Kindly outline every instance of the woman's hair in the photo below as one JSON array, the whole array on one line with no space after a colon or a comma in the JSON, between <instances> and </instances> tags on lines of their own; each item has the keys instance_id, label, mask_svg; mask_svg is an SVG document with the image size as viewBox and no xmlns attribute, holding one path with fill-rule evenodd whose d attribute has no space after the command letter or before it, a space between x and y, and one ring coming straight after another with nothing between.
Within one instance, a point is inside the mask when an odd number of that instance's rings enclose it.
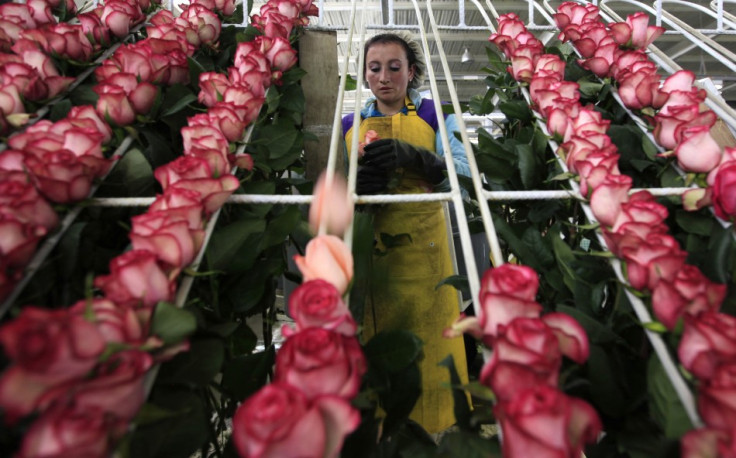
<instances>
[{"instance_id":1,"label":"woman's hair","mask_svg":"<svg viewBox=\"0 0 736 458\"><path fill-rule=\"evenodd\" d=\"M425 64L422 52L417 42L412 37L411 33L402 31L378 34L372 37L365 43L363 53L363 58L365 62L367 53L370 47L377 44L382 44L395 43L401 45L406 52L409 68L414 67L414 77L408 84L409 88L417 89L421 86L424 80L425 70Z\"/></svg>"}]
</instances>

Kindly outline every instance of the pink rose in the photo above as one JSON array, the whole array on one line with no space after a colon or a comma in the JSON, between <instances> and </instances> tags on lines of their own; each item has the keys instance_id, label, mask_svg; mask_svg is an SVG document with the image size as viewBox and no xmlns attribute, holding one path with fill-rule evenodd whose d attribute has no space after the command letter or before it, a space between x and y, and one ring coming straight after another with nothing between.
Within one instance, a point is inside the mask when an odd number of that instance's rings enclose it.
<instances>
[{"instance_id":1,"label":"pink rose","mask_svg":"<svg viewBox=\"0 0 736 458\"><path fill-rule=\"evenodd\" d=\"M480 298L481 312L477 318L480 329L480 336L486 345L492 346L494 336L496 336L500 327L508 324L517 318L539 318L542 309L541 305L534 301L521 298L506 294L491 293L482 291Z\"/></svg>"},{"instance_id":2,"label":"pink rose","mask_svg":"<svg viewBox=\"0 0 736 458\"><path fill-rule=\"evenodd\" d=\"M297 332L312 327L317 327L337 332L347 336L354 336L357 330L357 325L353 319L350 311L337 290L331 283L320 279L315 279L301 284L290 294L288 302L289 315L295 320Z\"/></svg>"},{"instance_id":3,"label":"pink rose","mask_svg":"<svg viewBox=\"0 0 736 458\"><path fill-rule=\"evenodd\" d=\"M351 193L348 193L347 184L342 176L333 175L328 184L326 173L322 173L318 179L314 189L312 202L309 211L309 225L312 233L318 233L322 224L328 233L341 235L345 232L352 222L354 210L354 204Z\"/></svg>"},{"instance_id":4,"label":"pink rose","mask_svg":"<svg viewBox=\"0 0 736 458\"><path fill-rule=\"evenodd\" d=\"M717 216L722 219L728 221L736 221L736 192L734 192L734 186L736 186L736 160L731 162L721 165L716 173L712 189L712 196L713 206Z\"/></svg>"},{"instance_id":5,"label":"pink rose","mask_svg":"<svg viewBox=\"0 0 736 458\"><path fill-rule=\"evenodd\" d=\"M188 21L195 29L202 43L209 45L215 43L219 37L221 29L221 21L215 13L201 5L194 3L184 9L180 16Z\"/></svg>"},{"instance_id":6,"label":"pink rose","mask_svg":"<svg viewBox=\"0 0 736 458\"><path fill-rule=\"evenodd\" d=\"M261 50L271 64L271 67L283 72L294 66L297 62L298 58L296 50L292 47L288 39L281 37L270 38L270 37L261 36L256 38L260 45Z\"/></svg>"},{"instance_id":7,"label":"pink rose","mask_svg":"<svg viewBox=\"0 0 736 458\"><path fill-rule=\"evenodd\" d=\"M659 91L660 76L655 73L641 71L634 73L630 73L623 79L619 80L619 94L624 104L629 108L639 110L646 107L650 107L659 108L664 101Z\"/></svg>"},{"instance_id":8,"label":"pink rose","mask_svg":"<svg viewBox=\"0 0 736 458\"><path fill-rule=\"evenodd\" d=\"M598 46L595 51L593 57L578 61L581 66L589 70L601 78L609 77L612 72L612 68L620 53L618 46L614 41L603 45Z\"/></svg>"},{"instance_id":9,"label":"pink rose","mask_svg":"<svg viewBox=\"0 0 736 458\"><path fill-rule=\"evenodd\" d=\"M706 125L699 125L685 128L681 133L681 140L674 151L680 167L687 172L706 173L716 167L721 162L722 151L720 146L710 134L710 126Z\"/></svg>"},{"instance_id":10,"label":"pink rose","mask_svg":"<svg viewBox=\"0 0 736 458\"><path fill-rule=\"evenodd\" d=\"M736 361L728 361L717 367L711 377L699 381L698 386L697 400L698 410L705 424L711 427L725 430L736 425Z\"/></svg>"},{"instance_id":11,"label":"pink rose","mask_svg":"<svg viewBox=\"0 0 736 458\"><path fill-rule=\"evenodd\" d=\"M590 207L597 220L604 226L612 226L615 222L621 210L621 203L628 201L628 194L632 184L632 179L625 175L609 175L593 191L590 198Z\"/></svg>"},{"instance_id":12,"label":"pink rose","mask_svg":"<svg viewBox=\"0 0 736 458\"><path fill-rule=\"evenodd\" d=\"M29 224L33 226L41 226L50 231L58 225L58 215L45 199L40 196L35 188L28 181L23 182L15 180L4 180L0 182L0 214L11 215L20 222Z\"/></svg>"},{"instance_id":13,"label":"pink rose","mask_svg":"<svg viewBox=\"0 0 736 458\"><path fill-rule=\"evenodd\" d=\"M41 238L45 236L47 231L44 227L19 220L15 215L0 213L0 262L5 269L23 269L30 261Z\"/></svg>"},{"instance_id":14,"label":"pink rose","mask_svg":"<svg viewBox=\"0 0 736 458\"><path fill-rule=\"evenodd\" d=\"M95 366L105 347L105 341L93 323L88 322L80 315L63 310L49 310L28 306L23 308L19 316L0 327L0 342L12 364L0 377L0 404L5 411L7 421L12 422L32 412L43 393L57 385L74 380L79 380L86 376Z\"/></svg>"},{"instance_id":15,"label":"pink rose","mask_svg":"<svg viewBox=\"0 0 736 458\"><path fill-rule=\"evenodd\" d=\"M679 244L672 236L655 233L651 233L641 240L641 243L635 246L628 246L620 249L622 259L626 264L626 274L632 288L639 290L645 290L653 291L661 280L672 281L684 264L688 253L680 248Z\"/></svg>"},{"instance_id":16,"label":"pink rose","mask_svg":"<svg viewBox=\"0 0 736 458\"><path fill-rule=\"evenodd\" d=\"M532 78L537 61L542 53L542 46L535 44L522 45L515 49L510 57L511 65L507 70L512 75L515 80L525 82L530 82Z\"/></svg>"},{"instance_id":17,"label":"pink rose","mask_svg":"<svg viewBox=\"0 0 736 458\"><path fill-rule=\"evenodd\" d=\"M507 263L497 267L486 270L481 280L481 291L496 294L503 294L524 300L531 301L535 299L538 290L539 280L535 270L527 266Z\"/></svg>"},{"instance_id":18,"label":"pink rose","mask_svg":"<svg viewBox=\"0 0 736 458\"><path fill-rule=\"evenodd\" d=\"M21 33L21 37L27 38L37 42L46 53L77 61L84 62L90 61L93 51L92 45L79 24L74 25L65 23L60 23L55 25L37 29L33 29Z\"/></svg>"},{"instance_id":19,"label":"pink rose","mask_svg":"<svg viewBox=\"0 0 736 458\"><path fill-rule=\"evenodd\" d=\"M223 95L225 91L232 83L230 82L225 74L214 72L204 72L199 75L199 85L200 91L198 95L199 102L208 107L214 106L217 102L222 100Z\"/></svg>"},{"instance_id":20,"label":"pink rose","mask_svg":"<svg viewBox=\"0 0 736 458\"><path fill-rule=\"evenodd\" d=\"M220 130L210 125L208 126L196 125L181 128L181 133L183 140L183 147L185 155L202 158L206 160L215 176L220 176L228 173L230 166L228 159L229 147L228 140Z\"/></svg>"},{"instance_id":21,"label":"pink rose","mask_svg":"<svg viewBox=\"0 0 736 458\"><path fill-rule=\"evenodd\" d=\"M152 252L163 262L175 268L183 268L191 264L199 249L204 237L204 230L191 231L187 220L165 211L148 212L132 217L132 228L129 235L134 250L146 250Z\"/></svg>"},{"instance_id":22,"label":"pink rose","mask_svg":"<svg viewBox=\"0 0 736 458\"><path fill-rule=\"evenodd\" d=\"M560 350L563 354L579 364L583 364L589 358L589 341L586 332L576 320L567 314L556 312L546 314L541 317L542 321L548 326L557 337Z\"/></svg>"},{"instance_id":23,"label":"pink rose","mask_svg":"<svg viewBox=\"0 0 736 458\"><path fill-rule=\"evenodd\" d=\"M101 22L107 26L112 34L118 38L122 38L129 34L130 27L146 19L137 1L133 2L127 2L123 0L107 0L102 11Z\"/></svg>"},{"instance_id":24,"label":"pink rose","mask_svg":"<svg viewBox=\"0 0 736 458\"><path fill-rule=\"evenodd\" d=\"M247 125L230 103L221 102L217 102L209 108L206 113L199 114L187 119L188 126L212 126L218 128L223 134L228 142L237 142L242 140L245 129Z\"/></svg>"},{"instance_id":25,"label":"pink rose","mask_svg":"<svg viewBox=\"0 0 736 458\"><path fill-rule=\"evenodd\" d=\"M99 50L102 46L107 47L111 42L109 29L102 23L101 18L102 11L104 8L103 4L98 6L98 7L88 12L82 13L77 15L84 34L88 37L95 50Z\"/></svg>"},{"instance_id":26,"label":"pink rose","mask_svg":"<svg viewBox=\"0 0 736 458\"><path fill-rule=\"evenodd\" d=\"M607 151L600 151L589 154L583 159L574 161L574 168L578 172L580 179L580 191L583 196L590 198L592 191L602 184L608 175L621 175L617 165L620 158L620 154Z\"/></svg>"},{"instance_id":27,"label":"pink rose","mask_svg":"<svg viewBox=\"0 0 736 458\"><path fill-rule=\"evenodd\" d=\"M209 165L205 159L192 156L182 156L177 159L155 170L154 175L165 191L172 186L182 189L187 189L199 193L205 210L205 214L210 214L222 206L229 196L240 186L240 182L234 175L226 174L218 178L212 178L213 174Z\"/></svg>"},{"instance_id":28,"label":"pink rose","mask_svg":"<svg viewBox=\"0 0 736 458\"><path fill-rule=\"evenodd\" d=\"M204 211L201 194L195 191L186 189L172 187L165 190L162 194L158 195L149 208L149 212L165 211L172 215L187 221L189 229L194 230L198 230L203 228L203 219Z\"/></svg>"},{"instance_id":29,"label":"pink rose","mask_svg":"<svg viewBox=\"0 0 736 458\"><path fill-rule=\"evenodd\" d=\"M582 5L571 1L566 1L559 5L556 13L553 15L558 28L564 30L569 24L581 24L589 22L594 22L598 21L599 10L597 6L593 4L586 4Z\"/></svg>"},{"instance_id":30,"label":"pink rose","mask_svg":"<svg viewBox=\"0 0 736 458\"><path fill-rule=\"evenodd\" d=\"M697 267L685 264L676 274L672 281L659 281L652 292L652 305L653 311L658 320L670 330L674 329L680 317L686 314L695 315L702 311L718 311L726 294L726 285L714 283L707 279Z\"/></svg>"},{"instance_id":31,"label":"pink rose","mask_svg":"<svg viewBox=\"0 0 736 458\"><path fill-rule=\"evenodd\" d=\"M507 403L498 404L494 410L503 434L502 448L504 458L528 458L534 456L577 457L581 455L585 443L593 443L597 440L602 428L601 421L596 412L588 403L568 396L556 389L545 385L540 386L524 391Z\"/></svg>"},{"instance_id":32,"label":"pink rose","mask_svg":"<svg viewBox=\"0 0 736 458\"><path fill-rule=\"evenodd\" d=\"M520 317L512 320L508 325L501 325L492 343L493 352L491 360L483 367L480 377L480 382L491 388L499 401L507 401L512 399L522 390L542 384L557 386L562 357L557 337L550 327L538 318L528 318Z\"/></svg>"},{"instance_id":33,"label":"pink rose","mask_svg":"<svg viewBox=\"0 0 736 458\"><path fill-rule=\"evenodd\" d=\"M63 151L46 153L39 157L27 155L24 162L30 173L34 183L39 191L52 202L64 203L76 202L84 199L89 195L95 174L93 170L82 162L73 152Z\"/></svg>"},{"instance_id":34,"label":"pink rose","mask_svg":"<svg viewBox=\"0 0 736 458\"><path fill-rule=\"evenodd\" d=\"M341 294L345 294L353 276L353 255L343 241L334 235L322 235L314 238L307 244L304 256L294 255L294 261L302 274L304 282L316 279L323 279L333 284Z\"/></svg>"},{"instance_id":35,"label":"pink rose","mask_svg":"<svg viewBox=\"0 0 736 458\"><path fill-rule=\"evenodd\" d=\"M247 458L279 458L287 456L298 456L306 458L334 458L338 456L345 436L357 428L360 422L359 412L351 407L347 401L335 396L321 396L310 401L299 389L280 382L275 382L264 387L244 402L235 413L233 420L233 441L240 456Z\"/></svg>"},{"instance_id":36,"label":"pink rose","mask_svg":"<svg viewBox=\"0 0 736 458\"><path fill-rule=\"evenodd\" d=\"M357 395L367 364L358 340L353 336L348 336L321 328L312 327L300 331L287 339L277 353L276 359L274 381L286 383L299 388L310 399L323 395L335 395L349 400Z\"/></svg>"},{"instance_id":37,"label":"pink rose","mask_svg":"<svg viewBox=\"0 0 736 458\"><path fill-rule=\"evenodd\" d=\"M96 107L98 114L110 123L119 126L126 126L132 124L135 120L136 112L125 91L122 87L110 84L98 84L93 89L99 96Z\"/></svg>"},{"instance_id":38,"label":"pink rose","mask_svg":"<svg viewBox=\"0 0 736 458\"><path fill-rule=\"evenodd\" d=\"M713 376L717 367L724 362L733 361L736 356L736 317L722 313L705 311L693 316L686 316L684 323L684 331L678 347L678 354L681 364L696 377L702 379L707 379Z\"/></svg>"},{"instance_id":39,"label":"pink rose","mask_svg":"<svg viewBox=\"0 0 736 458\"><path fill-rule=\"evenodd\" d=\"M736 458L736 427L732 427L726 429L706 428L695 429L688 432L681 438L681 454L682 458Z\"/></svg>"},{"instance_id":40,"label":"pink rose","mask_svg":"<svg viewBox=\"0 0 736 458\"><path fill-rule=\"evenodd\" d=\"M614 40L622 46L633 47L637 49L645 49L657 38L664 33L665 28L657 26L649 26L649 15L641 11L627 16L626 22L609 24L609 27L612 33Z\"/></svg>"},{"instance_id":41,"label":"pink rose","mask_svg":"<svg viewBox=\"0 0 736 458\"><path fill-rule=\"evenodd\" d=\"M80 300L69 309L71 314L77 314L94 324L106 343L119 343L137 345L142 344L146 337L146 333L133 308L119 305L106 298L95 298L90 300Z\"/></svg>"},{"instance_id":42,"label":"pink rose","mask_svg":"<svg viewBox=\"0 0 736 458\"><path fill-rule=\"evenodd\" d=\"M138 308L150 309L161 301L172 301L174 294L175 282L168 278L155 254L145 250L132 250L114 258L110 262L110 274L96 277L94 281L95 286L103 290L107 298L120 305Z\"/></svg>"},{"instance_id":43,"label":"pink rose","mask_svg":"<svg viewBox=\"0 0 736 458\"><path fill-rule=\"evenodd\" d=\"M112 131L109 125L102 120L95 109L95 107L91 105L85 105L81 106L73 106L65 118L74 126L83 128L96 130L100 133L102 144L107 144L111 139Z\"/></svg>"},{"instance_id":44,"label":"pink rose","mask_svg":"<svg viewBox=\"0 0 736 458\"><path fill-rule=\"evenodd\" d=\"M243 122L247 125L256 120L265 100L265 95L258 95L263 89L262 85L256 87L246 84L234 84L227 88L223 94L222 103L227 104L235 111Z\"/></svg>"}]
</instances>

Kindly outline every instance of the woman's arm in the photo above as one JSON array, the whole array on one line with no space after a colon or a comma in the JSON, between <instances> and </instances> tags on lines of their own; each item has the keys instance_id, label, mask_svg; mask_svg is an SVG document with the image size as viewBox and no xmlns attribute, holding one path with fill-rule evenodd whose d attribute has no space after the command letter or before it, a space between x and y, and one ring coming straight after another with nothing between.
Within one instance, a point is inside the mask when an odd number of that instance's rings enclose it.
<instances>
[{"instance_id":1,"label":"woman's arm","mask_svg":"<svg viewBox=\"0 0 736 458\"><path fill-rule=\"evenodd\" d=\"M459 175L470 176L470 172L465 150L462 142L455 137L455 132L459 131L458 123L454 114L450 114L445 119L446 130L447 130L454 164L456 171ZM442 145L442 141L439 129L438 128L436 135L436 150L440 156L444 156L444 149Z\"/></svg>"}]
</instances>

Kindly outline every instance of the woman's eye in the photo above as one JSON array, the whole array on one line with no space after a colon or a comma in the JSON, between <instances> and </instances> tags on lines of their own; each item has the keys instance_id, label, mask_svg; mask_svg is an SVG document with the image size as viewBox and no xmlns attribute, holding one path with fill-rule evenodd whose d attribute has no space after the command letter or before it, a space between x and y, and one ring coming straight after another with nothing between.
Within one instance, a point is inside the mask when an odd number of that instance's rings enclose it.
<instances>
[{"instance_id":1,"label":"woman's eye","mask_svg":"<svg viewBox=\"0 0 736 458\"><path fill-rule=\"evenodd\" d=\"M378 67L371 67L373 68L369 68L369 72L370 71L374 73L376 73L380 71L380 68Z\"/></svg>"},{"instance_id":2,"label":"woman's eye","mask_svg":"<svg viewBox=\"0 0 736 458\"><path fill-rule=\"evenodd\" d=\"M390 70L394 72L397 72L401 70L401 67L399 66L397 67L390 67Z\"/></svg>"}]
</instances>

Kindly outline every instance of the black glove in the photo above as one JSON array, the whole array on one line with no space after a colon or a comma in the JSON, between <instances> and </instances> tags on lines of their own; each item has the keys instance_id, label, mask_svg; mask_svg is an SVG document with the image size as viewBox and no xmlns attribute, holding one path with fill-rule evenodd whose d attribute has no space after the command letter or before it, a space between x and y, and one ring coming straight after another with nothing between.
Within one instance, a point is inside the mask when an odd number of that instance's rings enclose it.
<instances>
[{"instance_id":1,"label":"black glove","mask_svg":"<svg viewBox=\"0 0 736 458\"><path fill-rule=\"evenodd\" d=\"M435 185L441 182L445 177L445 161L440 156L422 148L416 147L408 143L395 139L382 139L367 144L364 148L365 153L362 159L362 164L367 167L372 167L389 172L401 167L415 170L424 174L428 181Z\"/></svg>"},{"instance_id":2,"label":"black glove","mask_svg":"<svg viewBox=\"0 0 736 458\"><path fill-rule=\"evenodd\" d=\"M356 189L356 193L359 195L372 194L379 194L387 189L389 181L389 171L383 169L372 165L360 165L357 172Z\"/></svg>"}]
</instances>

